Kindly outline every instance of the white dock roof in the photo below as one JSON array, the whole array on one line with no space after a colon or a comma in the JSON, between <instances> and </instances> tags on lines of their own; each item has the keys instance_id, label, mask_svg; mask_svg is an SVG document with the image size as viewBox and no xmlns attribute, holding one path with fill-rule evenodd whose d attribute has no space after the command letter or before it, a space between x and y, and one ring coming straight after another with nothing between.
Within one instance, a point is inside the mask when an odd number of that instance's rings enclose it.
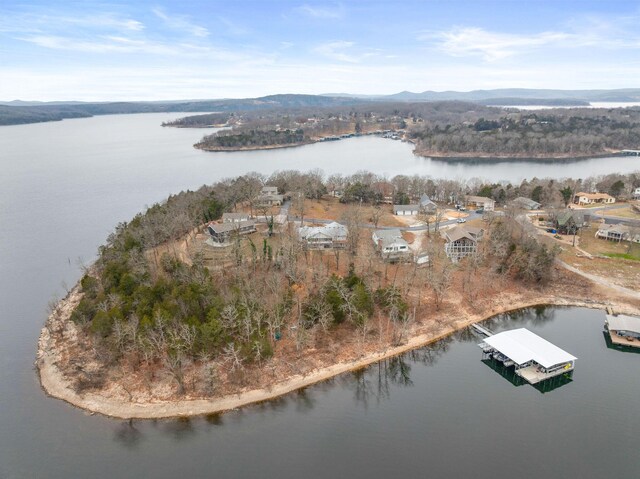
<instances>
[{"instance_id":1,"label":"white dock roof","mask_svg":"<svg viewBox=\"0 0 640 479\"><path fill-rule=\"evenodd\" d=\"M484 342L520 365L532 360L546 368L566 362L576 360L577 358L528 330L524 328L520 328L495 334L485 339Z\"/></svg>"},{"instance_id":2,"label":"white dock roof","mask_svg":"<svg viewBox=\"0 0 640 479\"><path fill-rule=\"evenodd\" d=\"M610 330L619 331L628 331L638 333L640 333L640 318L624 315L613 316L611 315L607 315L607 320L608 326Z\"/></svg>"}]
</instances>

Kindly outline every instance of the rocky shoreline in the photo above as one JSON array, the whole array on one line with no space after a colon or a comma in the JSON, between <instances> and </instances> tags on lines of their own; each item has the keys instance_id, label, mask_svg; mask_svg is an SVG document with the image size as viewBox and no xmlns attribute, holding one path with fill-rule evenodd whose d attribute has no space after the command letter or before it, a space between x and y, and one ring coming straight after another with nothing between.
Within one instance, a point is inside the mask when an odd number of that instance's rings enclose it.
<instances>
[{"instance_id":1,"label":"rocky shoreline","mask_svg":"<svg viewBox=\"0 0 640 479\"><path fill-rule=\"evenodd\" d=\"M141 402L126 400L126 396L98 390L79 393L72 387L72 378L65 375L61 368L65 346L78 340L79 334L77 327L70 320L70 315L83 296L78 283L56 306L47 320L39 338L36 365L42 387L49 396L63 400L72 405L90 412L123 419L150 419L201 415L219 413L247 405L269 400L347 372L359 369L376 362L424 346L441 339L472 324L506 312L540 305L581 307L602 309L613 306L616 311L639 315L640 306L634 302L627 302L599 288L581 298L579 293L575 298L557 295L552 290L542 294L533 290L506 297L495 307L482 313L470 313L461 308L453 316L457 318L435 331L415 331L404 344L397 346L386 345L382 348L348 360L319 367L305 374L296 374L262 388L244 389L236 393L209 398L193 398L183 397L171 400L152 400Z\"/></svg>"}]
</instances>

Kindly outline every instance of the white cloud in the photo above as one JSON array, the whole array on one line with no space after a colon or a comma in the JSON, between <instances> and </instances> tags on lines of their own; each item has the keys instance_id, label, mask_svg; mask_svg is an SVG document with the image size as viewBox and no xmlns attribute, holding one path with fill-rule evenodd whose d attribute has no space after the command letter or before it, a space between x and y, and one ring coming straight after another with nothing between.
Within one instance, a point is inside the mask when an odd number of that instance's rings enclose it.
<instances>
[{"instance_id":1,"label":"white cloud","mask_svg":"<svg viewBox=\"0 0 640 479\"><path fill-rule=\"evenodd\" d=\"M459 27L450 30L433 34L424 34L419 37L423 40L434 39L437 47L442 51L452 56L480 56L488 61L493 61L503 59L531 49L554 44L562 44L572 40L574 35L561 32L543 32L529 35L523 34L512 34L492 32L476 27Z\"/></svg>"},{"instance_id":2,"label":"white cloud","mask_svg":"<svg viewBox=\"0 0 640 479\"><path fill-rule=\"evenodd\" d=\"M193 36L202 38L208 36L209 32L207 28L198 25L194 23L186 16L180 15L168 14L163 10L159 8L155 8L151 11L166 24L169 28L187 33Z\"/></svg>"},{"instance_id":3,"label":"white cloud","mask_svg":"<svg viewBox=\"0 0 640 479\"><path fill-rule=\"evenodd\" d=\"M316 46L313 50L314 52L332 60L350 63L355 63L359 62L359 58L347 52L354 46L354 42L344 41L335 41L326 43Z\"/></svg>"},{"instance_id":4,"label":"white cloud","mask_svg":"<svg viewBox=\"0 0 640 479\"><path fill-rule=\"evenodd\" d=\"M342 19L345 15L345 10L343 5L339 4L332 7L324 6L314 6L307 4L301 6L296 8L296 11L307 16L319 19Z\"/></svg>"}]
</instances>

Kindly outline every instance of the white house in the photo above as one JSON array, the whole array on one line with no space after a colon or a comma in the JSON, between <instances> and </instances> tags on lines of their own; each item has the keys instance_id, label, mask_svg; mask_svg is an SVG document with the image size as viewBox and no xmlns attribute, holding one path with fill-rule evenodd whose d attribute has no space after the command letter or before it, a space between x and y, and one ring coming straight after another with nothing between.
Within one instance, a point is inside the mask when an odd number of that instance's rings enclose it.
<instances>
[{"instance_id":1,"label":"white house","mask_svg":"<svg viewBox=\"0 0 640 479\"><path fill-rule=\"evenodd\" d=\"M633 191L632 196L634 199L640 199L640 187L638 187Z\"/></svg>"},{"instance_id":2,"label":"white house","mask_svg":"<svg viewBox=\"0 0 640 479\"><path fill-rule=\"evenodd\" d=\"M592 193L578 192L574 197L574 203L580 205L586 205L598 203L610 204L615 203L615 198L605 193Z\"/></svg>"},{"instance_id":3,"label":"white house","mask_svg":"<svg viewBox=\"0 0 640 479\"><path fill-rule=\"evenodd\" d=\"M493 211L495 208L495 201L490 198L479 196L466 196L466 204L468 208L481 208L485 211Z\"/></svg>"},{"instance_id":4,"label":"white house","mask_svg":"<svg viewBox=\"0 0 640 479\"><path fill-rule=\"evenodd\" d=\"M384 230L375 230L372 235L372 239L375 245L384 259L392 260L396 260L408 257L411 255L411 251L407 242L402 237L402 232L398 229L388 229Z\"/></svg>"}]
</instances>

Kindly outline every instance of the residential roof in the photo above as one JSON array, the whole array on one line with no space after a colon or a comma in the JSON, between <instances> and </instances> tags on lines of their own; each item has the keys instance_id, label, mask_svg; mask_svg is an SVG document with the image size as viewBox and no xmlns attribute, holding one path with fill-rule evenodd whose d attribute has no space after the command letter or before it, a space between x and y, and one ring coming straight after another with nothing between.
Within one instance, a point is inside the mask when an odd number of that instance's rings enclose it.
<instances>
[{"instance_id":1,"label":"residential roof","mask_svg":"<svg viewBox=\"0 0 640 479\"><path fill-rule=\"evenodd\" d=\"M247 213L236 213L228 212L230 213L225 212L222 216L222 219L234 219L249 218L251 214Z\"/></svg>"},{"instance_id":2,"label":"residential roof","mask_svg":"<svg viewBox=\"0 0 640 479\"><path fill-rule=\"evenodd\" d=\"M535 201L529 198L523 197L518 197L513 200L513 202L518 204L526 208L532 209L536 209L540 208L541 204L541 203Z\"/></svg>"},{"instance_id":3,"label":"residential roof","mask_svg":"<svg viewBox=\"0 0 640 479\"><path fill-rule=\"evenodd\" d=\"M557 215L557 221L559 226L563 226L571 219L573 219L575 223L580 223L584 222L584 214L568 209Z\"/></svg>"},{"instance_id":4,"label":"residential roof","mask_svg":"<svg viewBox=\"0 0 640 479\"><path fill-rule=\"evenodd\" d=\"M520 328L495 334L485 339L484 342L509 358L519 365L521 365L529 361L534 361L543 367L548 368L563 363L576 360L577 358L525 328Z\"/></svg>"},{"instance_id":5,"label":"residential roof","mask_svg":"<svg viewBox=\"0 0 640 479\"><path fill-rule=\"evenodd\" d=\"M628 331L638 333L640 334L640 318L624 315L619 315L615 316L611 315L607 315L607 322L609 330L620 331Z\"/></svg>"},{"instance_id":6,"label":"residential roof","mask_svg":"<svg viewBox=\"0 0 640 479\"><path fill-rule=\"evenodd\" d=\"M373 236L380 240L386 241L395 239L402 238L402 234L400 230L396 228L394 229L383 229L375 230L372 235Z\"/></svg>"},{"instance_id":7,"label":"residential roof","mask_svg":"<svg viewBox=\"0 0 640 479\"><path fill-rule=\"evenodd\" d=\"M586 197L586 198L591 200L602 199L612 199L613 197L608 194L604 193L593 193L579 192L574 196L582 197Z\"/></svg>"},{"instance_id":8,"label":"residential roof","mask_svg":"<svg viewBox=\"0 0 640 479\"><path fill-rule=\"evenodd\" d=\"M487 197L479 196L467 196L467 201L475 203L495 203L495 200L492 199Z\"/></svg>"},{"instance_id":9,"label":"residential roof","mask_svg":"<svg viewBox=\"0 0 640 479\"><path fill-rule=\"evenodd\" d=\"M333 238L334 240L346 238L349 229L345 226L336 222L332 222L323 226L303 226L298 228L298 233L301 239L321 235L327 236Z\"/></svg>"},{"instance_id":10,"label":"residential roof","mask_svg":"<svg viewBox=\"0 0 640 479\"><path fill-rule=\"evenodd\" d=\"M478 236L483 232L482 228L480 228L464 225L466 226L457 226L444 232L447 241L452 242L457 241L463 238L467 238L475 242L478 240Z\"/></svg>"},{"instance_id":11,"label":"residential roof","mask_svg":"<svg viewBox=\"0 0 640 479\"><path fill-rule=\"evenodd\" d=\"M620 224L603 224L598 229L598 233L603 232L614 232L622 234L630 234L630 227L626 225Z\"/></svg>"},{"instance_id":12,"label":"residential roof","mask_svg":"<svg viewBox=\"0 0 640 479\"><path fill-rule=\"evenodd\" d=\"M431 205L436 206L434 202L430 199L428 195L424 194L421 197L419 202L420 206L427 206Z\"/></svg>"},{"instance_id":13,"label":"residential roof","mask_svg":"<svg viewBox=\"0 0 640 479\"><path fill-rule=\"evenodd\" d=\"M208 227L216 233L220 234L221 233L232 231L246 227L255 226L255 221L251 220L243 221L233 223L209 223Z\"/></svg>"},{"instance_id":14,"label":"residential roof","mask_svg":"<svg viewBox=\"0 0 640 479\"><path fill-rule=\"evenodd\" d=\"M413 204L411 205L393 205L393 209L394 213L398 212L399 211L418 211L419 209L419 205Z\"/></svg>"},{"instance_id":15,"label":"residential roof","mask_svg":"<svg viewBox=\"0 0 640 479\"><path fill-rule=\"evenodd\" d=\"M409 247L408 243L401 237L399 238L382 238L381 241L381 247L384 248L396 245L397 246L404 246Z\"/></svg>"}]
</instances>

